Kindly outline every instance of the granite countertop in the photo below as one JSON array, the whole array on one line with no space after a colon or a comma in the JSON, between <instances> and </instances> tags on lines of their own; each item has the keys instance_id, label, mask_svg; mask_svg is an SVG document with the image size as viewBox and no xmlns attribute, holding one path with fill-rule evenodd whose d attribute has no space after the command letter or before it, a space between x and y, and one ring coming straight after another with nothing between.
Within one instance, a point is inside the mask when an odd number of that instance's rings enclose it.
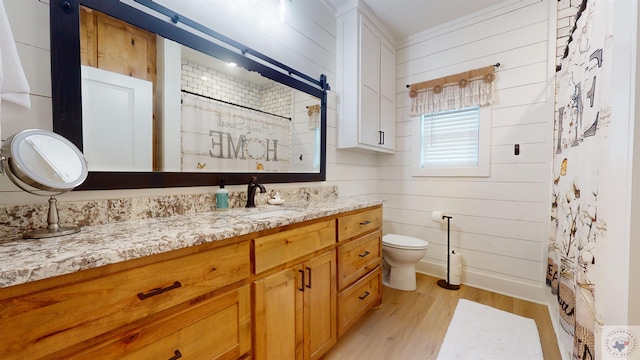
<instances>
[{"instance_id":1,"label":"granite countertop","mask_svg":"<svg viewBox=\"0 0 640 360\"><path fill-rule=\"evenodd\" d=\"M290 203L282 205L262 205L257 208L249 209L240 208L221 212L207 212L194 215L176 216L130 221L111 224L83 227L80 233L45 239L24 239L20 237L12 237L0 240L0 288L2 288L115 263L225 239L305 221L382 204L382 200L375 200L352 197L321 201ZM246 216L252 213L272 211L291 208L297 211L278 216L277 213L264 219L253 219Z\"/></svg>"}]
</instances>

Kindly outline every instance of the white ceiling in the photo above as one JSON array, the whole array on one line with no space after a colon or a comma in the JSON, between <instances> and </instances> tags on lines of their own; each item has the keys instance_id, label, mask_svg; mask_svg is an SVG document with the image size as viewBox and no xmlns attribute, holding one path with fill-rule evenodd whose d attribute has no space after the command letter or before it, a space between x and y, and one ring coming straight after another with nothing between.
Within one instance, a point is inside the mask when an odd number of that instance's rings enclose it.
<instances>
[{"instance_id":1,"label":"white ceiling","mask_svg":"<svg viewBox=\"0 0 640 360\"><path fill-rule=\"evenodd\" d=\"M376 14L386 28L397 41L403 40L410 36L489 7L505 1L506 0L361 0ZM328 0L326 1L337 9L354 0Z\"/></svg>"}]
</instances>

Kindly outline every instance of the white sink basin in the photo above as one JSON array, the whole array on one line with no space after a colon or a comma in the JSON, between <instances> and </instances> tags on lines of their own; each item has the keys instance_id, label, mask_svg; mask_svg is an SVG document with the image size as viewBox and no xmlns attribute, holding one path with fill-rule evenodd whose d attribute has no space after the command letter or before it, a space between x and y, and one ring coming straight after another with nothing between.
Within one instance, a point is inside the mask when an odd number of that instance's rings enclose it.
<instances>
[{"instance_id":1,"label":"white sink basin","mask_svg":"<svg viewBox=\"0 0 640 360\"><path fill-rule=\"evenodd\" d=\"M241 216L256 220L260 220L278 217L293 215L299 214L300 212L299 210L289 209L279 209L275 210L269 210L256 213L248 214Z\"/></svg>"}]
</instances>

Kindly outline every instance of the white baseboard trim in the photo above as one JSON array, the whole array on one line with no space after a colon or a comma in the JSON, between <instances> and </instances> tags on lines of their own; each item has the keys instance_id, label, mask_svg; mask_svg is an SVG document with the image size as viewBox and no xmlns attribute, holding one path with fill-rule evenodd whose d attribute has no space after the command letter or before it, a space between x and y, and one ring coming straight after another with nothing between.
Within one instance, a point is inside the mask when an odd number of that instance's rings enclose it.
<instances>
[{"instance_id":1,"label":"white baseboard trim","mask_svg":"<svg viewBox=\"0 0 640 360\"><path fill-rule=\"evenodd\" d=\"M463 268L462 277L462 284L505 295L524 300L544 305L548 305L548 301L544 295L545 284L542 282L538 285L529 284L512 280L474 272L467 269ZM416 271L428 275L441 278L446 278L446 266L429 262L423 259L416 264Z\"/></svg>"}]
</instances>

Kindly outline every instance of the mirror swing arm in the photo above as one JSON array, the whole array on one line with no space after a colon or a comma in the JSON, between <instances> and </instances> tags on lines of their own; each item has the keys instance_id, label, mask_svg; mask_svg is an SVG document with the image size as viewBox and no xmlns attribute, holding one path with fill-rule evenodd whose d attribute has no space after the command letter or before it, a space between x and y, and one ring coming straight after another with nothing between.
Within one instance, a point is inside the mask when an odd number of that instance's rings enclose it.
<instances>
[{"instance_id":1,"label":"mirror swing arm","mask_svg":"<svg viewBox=\"0 0 640 360\"><path fill-rule=\"evenodd\" d=\"M321 181L326 181L326 124L327 92L330 88L325 75L321 74L319 80L314 79L271 58L235 41L150 0L132 0L143 6L171 20L167 21L115 0L54 0L50 6L53 125L53 130L67 138L81 150L83 145L82 134L82 118L80 60L80 30L78 25L80 20L80 5L86 6L155 33L161 36L227 62L234 62L245 69L257 72L267 78L314 96L320 99L320 134L321 144L319 173L241 172L237 173L155 172L132 172L118 171L100 172L90 171L85 182L76 189L81 190L93 190L209 186L218 184L223 177L228 185L246 184L252 176L258 176L261 183L279 183ZM176 26L177 21L227 45L223 46ZM237 50L230 50L229 45Z\"/></svg>"}]
</instances>

